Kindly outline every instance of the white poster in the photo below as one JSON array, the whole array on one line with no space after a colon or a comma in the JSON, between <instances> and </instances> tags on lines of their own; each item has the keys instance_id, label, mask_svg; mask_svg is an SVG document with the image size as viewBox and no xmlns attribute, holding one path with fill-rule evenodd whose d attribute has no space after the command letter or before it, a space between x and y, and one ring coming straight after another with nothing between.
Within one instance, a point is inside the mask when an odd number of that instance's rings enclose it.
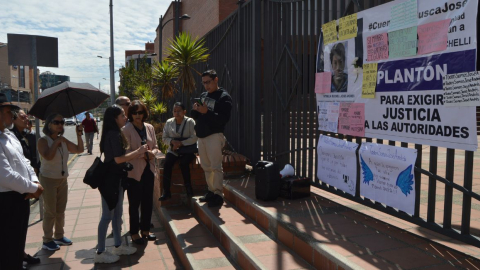
<instances>
[{"instance_id":1,"label":"white poster","mask_svg":"<svg viewBox=\"0 0 480 270\"><path fill-rule=\"evenodd\" d=\"M431 52L425 51L421 53L411 49L417 42L417 33L403 29L395 35L390 34L392 8L399 7L401 3L409 4L415 2L410 0L397 0L357 13L358 34L356 38L320 46L317 63L324 64L316 69L332 73L332 83L336 83L331 92L317 95L317 102L329 101L365 103L365 137L369 137L450 148L475 151L478 146L477 135L476 110L475 106L448 106L444 100L443 79L446 75L476 71L477 62L477 19L478 1L466 1L452 0L440 1L418 0L417 5L418 28L422 37L422 46L426 48L436 48ZM362 98L362 65L368 63L378 63L375 98ZM444 20L450 20L446 39L444 31L429 30L439 28ZM405 40L404 46L387 46L390 38ZM446 40L446 46L439 46L438 40Z\"/></svg>"},{"instance_id":2,"label":"white poster","mask_svg":"<svg viewBox=\"0 0 480 270\"><path fill-rule=\"evenodd\" d=\"M356 152L358 144L322 135L321 134L317 148L317 155L318 169L317 176L321 181L355 196L357 171Z\"/></svg>"},{"instance_id":3,"label":"white poster","mask_svg":"<svg viewBox=\"0 0 480 270\"><path fill-rule=\"evenodd\" d=\"M414 214L415 196L415 189L414 166L417 155L417 150L413 149L370 143L363 143L360 148L359 154L360 172L360 195L373 200L403 211L412 215Z\"/></svg>"},{"instance_id":4,"label":"white poster","mask_svg":"<svg viewBox=\"0 0 480 270\"><path fill-rule=\"evenodd\" d=\"M319 130L336 133L338 132L338 127L339 109L340 103L336 102L320 102L318 103L317 104L318 116L319 126Z\"/></svg>"}]
</instances>

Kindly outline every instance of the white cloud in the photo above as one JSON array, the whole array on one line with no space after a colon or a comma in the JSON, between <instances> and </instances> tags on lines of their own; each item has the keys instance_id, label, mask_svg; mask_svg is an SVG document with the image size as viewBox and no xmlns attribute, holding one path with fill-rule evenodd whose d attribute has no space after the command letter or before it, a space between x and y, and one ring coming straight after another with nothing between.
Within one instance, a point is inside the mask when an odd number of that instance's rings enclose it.
<instances>
[{"instance_id":1,"label":"white cloud","mask_svg":"<svg viewBox=\"0 0 480 270\"><path fill-rule=\"evenodd\" d=\"M58 37L59 47L59 68L51 68L39 67L40 72L50 71L60 75L69 75L72 82L88 82L97 87L100 81L102 91L110 91L109 79L110 31L109 0L51 0L47 1L27 0L18 0L14 1L0 0L0 5L5 12L0 13L0 42L7 42L7 33L38 35ZM158 19L166 10L172 0L159 0L155 1L141 0L134 1L128 0L113 0L114 51L115 71L124 64L125 50L144 50L144 43L155 40L155 30L158 25ZM115 75L115 85L117 90L119 83L118 71ZM106 57L106 59L97 58L97 54Z\"/></svg>"}]
</instances>

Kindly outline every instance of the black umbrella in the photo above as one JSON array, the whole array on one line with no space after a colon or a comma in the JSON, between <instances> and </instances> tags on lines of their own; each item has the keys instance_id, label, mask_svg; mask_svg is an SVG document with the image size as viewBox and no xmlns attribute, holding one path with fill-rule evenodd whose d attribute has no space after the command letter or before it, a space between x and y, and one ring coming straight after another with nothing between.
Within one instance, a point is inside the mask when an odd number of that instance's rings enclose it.
<instances>
[{"instance_id":1,"label":"black umbrella","mask_svg":"<svg viewBox=\"0 0 480 270\"><path fill-rule=\"evenodd\" d=\"M109 97L109 95L101 91L88 83L82 83L64 82L54 87L42 91L42 92L29 112L29 114L36 116L36 117L44 120L50 113L58 113L65 117L72 117L79 113L93 109L97 107Z\"/></svg>"}]
</instances>

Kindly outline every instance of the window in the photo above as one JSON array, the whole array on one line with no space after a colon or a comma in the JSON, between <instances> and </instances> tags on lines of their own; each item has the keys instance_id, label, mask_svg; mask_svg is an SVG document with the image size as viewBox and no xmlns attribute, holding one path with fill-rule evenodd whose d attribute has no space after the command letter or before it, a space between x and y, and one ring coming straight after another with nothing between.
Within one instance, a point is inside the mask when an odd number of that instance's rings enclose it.
<instances>
[{"instance_id":1,"label":"window","mask_svg":"<svg viewBox=\"0 0 480 270\"><path fill-rule=\"evenodd\" d=\"M20 66L19 77L20 75L19 82L19 87L24 88L25 88L25 66Z\"/></svg>"}]
</instances>

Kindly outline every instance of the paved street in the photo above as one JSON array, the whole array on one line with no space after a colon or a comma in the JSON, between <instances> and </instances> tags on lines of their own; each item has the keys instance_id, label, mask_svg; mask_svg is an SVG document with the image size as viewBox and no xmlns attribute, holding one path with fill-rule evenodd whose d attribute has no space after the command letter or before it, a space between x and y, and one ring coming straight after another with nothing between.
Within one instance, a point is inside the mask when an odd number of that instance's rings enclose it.
<instances>
[{"instance_id":1,"label":"paved street","mask_svg":"<svg viewBox=\"0 0 480 270\"><path fill-rule=\"evenodd\" d=\"M99 153L98 141L95 136L93 155L81 154L70 164L68 181L69 189L69 197L66 211L65 226L66 237L70 238L75 243L71 246L63 247L59 250L54 252L40 249L42 240L43 231L37 203L32 207L26 245L26 252L32 255L37 254L41 259L41 265L28 267L35 270L42 269L54 270L79 269L181 269L177 259L174 259L173 250L168 242L164 229L157 215L153 212L152 221L154 227L152 231L157 237L157 241L149 243L143 246L137 246L138 250L136 254L129 256L121 256L120 261L114 264L94 265L93 258L97 242L97 229L101 214L100 197L99 191L91 188L83 183L83 177L85 172ZM132 245L127 232L129 227L128 201L125 197L124 202L123 228L122 228L123 242ZM113 246L113 239L110 235L107 240L107 247ZM67 127L66 136L72 136L73 127ZM107 232L111 233L111 226Z\"/></svg>"}]
</instances>

